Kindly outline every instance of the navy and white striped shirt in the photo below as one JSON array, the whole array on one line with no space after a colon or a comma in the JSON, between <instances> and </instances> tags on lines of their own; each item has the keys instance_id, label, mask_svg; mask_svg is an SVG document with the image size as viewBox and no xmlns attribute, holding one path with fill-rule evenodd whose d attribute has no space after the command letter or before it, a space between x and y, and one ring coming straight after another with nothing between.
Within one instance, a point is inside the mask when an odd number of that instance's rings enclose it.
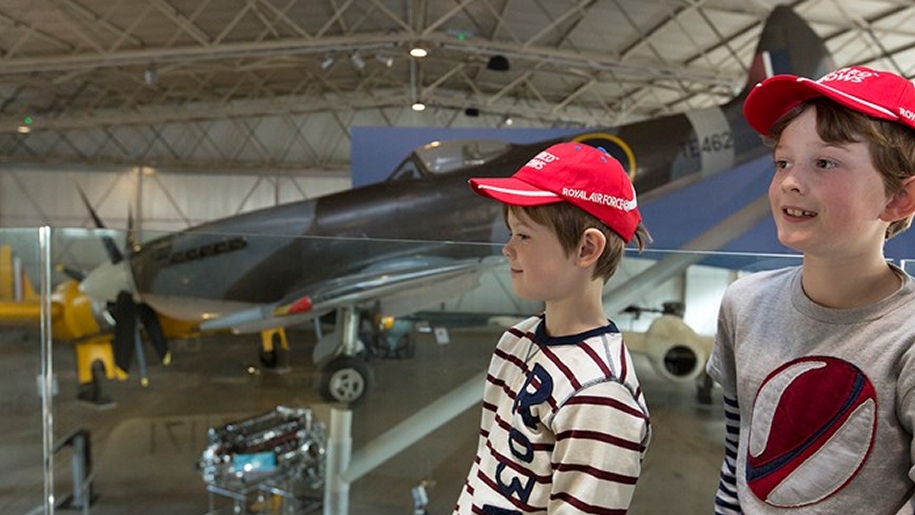
<instances>
[{"instance_id":1,"label":"navy and white striped shirt","mask_svg":"<svg viewBox=\"0 0 915 515\"><path fill-rule=\"evenodd\" d=\"M542 315L527 319L506 331L496 347L490 363L484 394L480 437L476 457L454 511L456 515L474 514L571 513L625 514L630 503L650 436L648 411L631 359L613 322L578 335L554 338L546 336Z\"/></svg>"}]
</instances>

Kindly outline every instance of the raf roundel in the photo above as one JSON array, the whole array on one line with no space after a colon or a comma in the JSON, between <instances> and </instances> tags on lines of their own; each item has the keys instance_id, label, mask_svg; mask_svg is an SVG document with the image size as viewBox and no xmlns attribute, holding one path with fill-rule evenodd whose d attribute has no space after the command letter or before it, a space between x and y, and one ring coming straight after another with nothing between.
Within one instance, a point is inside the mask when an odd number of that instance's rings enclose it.
<instances>
[{"instance_id":1,"label":"raf roundel","mask_svg":"<svg viewBox=\"0 0 915 515\"><path fill-rule=\"evenodd\" d=\"M797 507L816 503L839 491L852 480L870 453L876 428L877 399L874 387L865 374L851 363L832 357L815 356L798 359L784 365L769 375L760 388L753 406L746 470L747 485L757 498L770 505L781 507Z\"/></svg>"}]
</instances>

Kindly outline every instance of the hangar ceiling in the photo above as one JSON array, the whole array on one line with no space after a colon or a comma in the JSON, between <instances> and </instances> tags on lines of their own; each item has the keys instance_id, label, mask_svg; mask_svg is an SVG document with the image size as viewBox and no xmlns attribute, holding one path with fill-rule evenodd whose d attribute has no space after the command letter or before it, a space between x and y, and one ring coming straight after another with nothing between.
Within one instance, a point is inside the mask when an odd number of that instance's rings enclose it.
<instances>
[{"instance_id":1,"label":"hangar ceiling","mask_svg":"<svg viewBox=\"0 0 915 515\"><path fill-rule=\"evenodd\" d=\"M74 167L137 166L175 170L309 174L348 173L350 128L357 125L463 127L548 127L607 126L724 102L740 89L763 22L777 1L767 0L6 0L0 4L0 161L6 166ZM788 3L824 38L838 65L863 64L915 76L915 5L909 0L802 0ZM411 58L408 50L417 46L429 51L425 58ZM427 107L419 113L410 107L420 101Z\"/></svg>"}]
</instances>

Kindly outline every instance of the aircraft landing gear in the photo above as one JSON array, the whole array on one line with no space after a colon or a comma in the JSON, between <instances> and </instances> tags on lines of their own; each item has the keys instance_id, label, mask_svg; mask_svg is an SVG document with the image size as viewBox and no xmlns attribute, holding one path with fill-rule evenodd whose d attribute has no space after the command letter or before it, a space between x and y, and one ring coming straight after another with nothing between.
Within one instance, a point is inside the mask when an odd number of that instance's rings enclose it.
<instances>
[{"instance_id":1,"label":"aircraft landing gear","mask_svg":"<svg viewBox=\"0 0 915 515\"><path fill-rule=\"evenodd\" d=\"M369 390L373 387L374 377L372 370L364 360L357 356L340 355L334 358L322 369L319 391L322 397L329 401L352 405L357 404L364 399Z\"/></svg>"},{"instance_id":2,"label":"aircraft landing gear","mask_svg":"<svg viewBox=\"0 0 915 515\"><path fill-rule=\"evenodd\" d=\"M126 379L126 376L117 374L114 363L111 337L97 336L76 343L74 349L76 354L78 387L77 400L98 409L107 409L117 405L105 391L103 381L114 379Z\"/></svg>"},{"instance_id":3,"label":"aircraft landing gear","mask_svg":"<svg viewBox=\"0 0 915 515\"><path fill-rule=\"evenodd\" d=\"M113 407L115 404L109 396L104 391L101 380L105 375L104 364L100 361L94 361L91 366L91 380L87 382L79 384L79 389L77 395L77 399L82 402L90 404L94 407L101 408Z\"/></svg>"},{"instance_id":4,"label":"aircraft landing gear","mask_svg":"<svg viewBox=\"0 0 915 515\"><path fill-rule=\"evenodd\" d=\"M279 373L289 371L288 356L288 343L284 328L268 329L261 332L261 346L259 350L259 359L261 364L268 370Z\"/></svg>"},{"instance_id":5,"label":"aircraft landing gear","mask_svg":"<svg viewBox=\"0 0 915 515\"><path fill-rule=\"evenodd\" d=\"M339 307L336 314L336 326L334 332L326 337L320 337L314 353L315 363L322 363L320 375L319 392L325 401L350 405L356 405L366 397L374 385L374 373L365 360L366 347L359 338L360 315L354 306Z\"/></svg>"}]
</instances>

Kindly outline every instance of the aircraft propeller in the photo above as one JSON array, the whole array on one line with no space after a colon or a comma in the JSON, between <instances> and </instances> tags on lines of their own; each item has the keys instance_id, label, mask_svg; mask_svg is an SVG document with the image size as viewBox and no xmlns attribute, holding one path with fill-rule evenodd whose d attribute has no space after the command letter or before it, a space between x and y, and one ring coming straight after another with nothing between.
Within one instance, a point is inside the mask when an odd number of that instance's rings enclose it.
<instances>
[{"instance_id":1,"label":"aircraft propeller","mask_svg":"<svg viewBox=\"0 0 915 515\"><path fill-rule=\"evenodd\" d=\"M130 367L135 353L140 368L143 385L147 383L145 355L142 351L143 333L163 364L169 364L171 357L166 337L157 314L148 304L135 299L133 286L127 281L117 285L117 293L114 299L108 301L108 310L114 322L113 349L115 366L126 375ZM126 254L121 251L111 236L103 235L102 240L111 265L118 265L125 268L129 266L129 258L137 247L134 234L132 213L128 218L128 228ZM97 228L106 229L105 225L94 209L83 191L78 188L79 193ZM124 276L129 278L129 270Z\"/></svg>"}]
</instances>

